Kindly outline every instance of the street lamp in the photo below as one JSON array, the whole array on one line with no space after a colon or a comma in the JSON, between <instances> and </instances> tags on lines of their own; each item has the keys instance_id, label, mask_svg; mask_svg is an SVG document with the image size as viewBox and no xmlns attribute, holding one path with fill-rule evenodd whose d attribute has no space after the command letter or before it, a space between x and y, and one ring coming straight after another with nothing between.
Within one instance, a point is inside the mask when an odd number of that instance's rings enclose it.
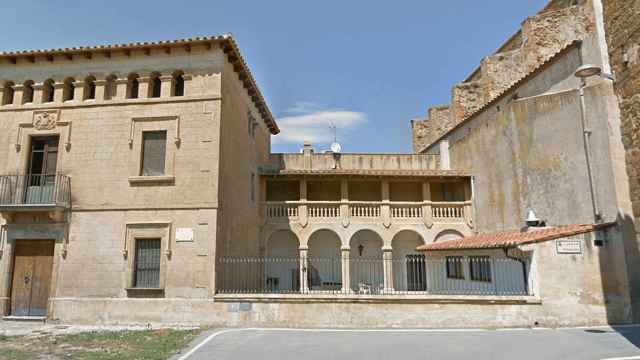
<instances>
[{"instance_id":1,"label":"street lamp","mask_svg":"<svg viewBox=\"0 0 640 360\"><path fill-rule=\"evenodd\" d=\"M591 162L591 151L590 138L592 132L589 127L586 115L586 110L584 90L587 85L587 79L594 76L602 76L603 74L601 68L595 65L585 64L578 68L574 75L582 81L578 89L579 93L581 116L581 124L582 128L585 154L589 184L595 224L601 222L602 216L600 212L597 197L597 192L595 186L594 174Z\"/></svg>"}]
</instances>

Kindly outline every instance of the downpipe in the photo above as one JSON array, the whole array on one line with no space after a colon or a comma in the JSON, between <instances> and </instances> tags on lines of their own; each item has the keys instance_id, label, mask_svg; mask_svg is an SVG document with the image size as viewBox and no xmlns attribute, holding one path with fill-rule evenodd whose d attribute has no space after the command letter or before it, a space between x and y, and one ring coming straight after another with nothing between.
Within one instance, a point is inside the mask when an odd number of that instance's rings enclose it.
<instances>
[{"instance_id":1,"label":"downpipe","mask_svg":"<svg viewBox=\"0 0 640 360\"><path fill-rule=\"evenodd\" d=\"M591 147L590 140L592 132L588 125L586 115L585 95L584 90L587 84L585 78L582 78L580 86L578 90L579 92L581 119L581 124L583 135L583 139L589 185L593 211L594 222L599 224L602 220L602 216L599 207L593 169L591 161Z\"/></svg>"}]
</instances>

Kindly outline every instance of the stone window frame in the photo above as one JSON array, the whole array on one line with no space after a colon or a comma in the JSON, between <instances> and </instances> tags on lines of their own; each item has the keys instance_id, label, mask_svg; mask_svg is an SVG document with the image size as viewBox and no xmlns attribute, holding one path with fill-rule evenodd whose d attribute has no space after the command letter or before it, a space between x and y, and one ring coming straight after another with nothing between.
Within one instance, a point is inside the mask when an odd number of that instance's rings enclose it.
<instances>
[{"instance_id":1,"label":"stone window frame","mask_svg":"<svg viewBox=\"0 0 640 360\"><path fill-rule=\"evenodd\" d=\"M171 237L173 224L169 221L155 221L153 222L130 222L125 224L125 237L123 249L123 256L126 261L126 281L125 288L128 297L152 297L163 296L165 291L168 262L170 260L172 253L171 245L172 241ZM160 276L158 288L134 288L136 246L135 242L139 239L160 239L161 244L160 265Z\"/></svg>"},{"instance_id":2,"label":"stone window frame","mask_svg":"<svg viewBox=\"0 0 640 360\"><path fill-rule=\"evenodd\" d=\"M128 179L131 186L140 185L149 185L153 184L162 185L173 185L175 181L175 159L181 143L180 132L180 117L176 115L174 116L142 117L132 118L129 141L130 153L128 171L129 175ZM167 143L165 157L165 175L159 176L140 176L140 170L143 159L142 157L143 133L151 131L166 131L167 135ZM174 139L172 147L169 140Z\"/></svg>"}]
</instances>

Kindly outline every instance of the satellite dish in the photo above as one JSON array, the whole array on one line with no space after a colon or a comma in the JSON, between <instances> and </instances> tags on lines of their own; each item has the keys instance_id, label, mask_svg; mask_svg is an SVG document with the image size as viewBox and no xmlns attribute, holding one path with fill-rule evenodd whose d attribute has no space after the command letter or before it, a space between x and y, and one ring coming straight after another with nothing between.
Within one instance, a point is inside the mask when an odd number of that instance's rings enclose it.
<instances>
[{"instance_id":1,"label":"satellite dish","mask_svg":"<svg viewBox=\"0 0 640 360\"><path fill-rule=\"evenodd\" d=\"M336 142L333 142L331 146L331 151L335 153L340 153L342 149L340 144Z\"/></svg>"}]
</instances>

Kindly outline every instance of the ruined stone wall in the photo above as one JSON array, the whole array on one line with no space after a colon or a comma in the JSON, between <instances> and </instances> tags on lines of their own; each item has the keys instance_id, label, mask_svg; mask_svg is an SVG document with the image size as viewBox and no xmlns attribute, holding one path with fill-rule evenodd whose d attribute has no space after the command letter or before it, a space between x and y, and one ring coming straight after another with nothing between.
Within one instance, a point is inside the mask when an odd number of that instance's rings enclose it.
<instances>
[{"instance_id":1,"label":"ruined stone wall","mask_svg":"<svg viewBox=\"0 0 640 360\"><path fill-rule=\"evenodd\" d=\"M451 128L474 113L544 63L550 58L576 40L583 40L595 31L595 24L591 1L581 1L560 0L551 2L541 13L530 17L525 20L520 31L507 40L495 53L483 59L479 68L470 75L465 81L454 86L452 92L451 118L446 125L439 126L431 123L429 128ZM428 130L423 126L414 126L414 150L419 151L425 150L431 143L424 140L437 140L439 137L426 137L415 132L424 132Z\"/></svg>"},{"instance_id":2,"label":"ruined stone wall","mask_svg":"<svg viewBox=\"0 0 640 360\"><path fill-rule=\"evenodd\" d=\"M435 141L451 129L454 125L452 118L451 110L449 105L432 107L428 111L428 115L427 119L418 119L412 121L413 145L414 152L419 153L427 146Z\"/></svg>"},{"instance_id":3,"label":"ruined stone wall","mask_svg":"<svg viewBox=\"0 0 640 360\"><path fill-rule=\"evenodd\" d=\"M616 77L614 84L615 91L619 101L621 121L621 134L626 153L627 172L629 177L631 198L637 231L640 232L640 0L605 0L604 5L604 22L612 69Z\"/></svg>"}]
</instances>

